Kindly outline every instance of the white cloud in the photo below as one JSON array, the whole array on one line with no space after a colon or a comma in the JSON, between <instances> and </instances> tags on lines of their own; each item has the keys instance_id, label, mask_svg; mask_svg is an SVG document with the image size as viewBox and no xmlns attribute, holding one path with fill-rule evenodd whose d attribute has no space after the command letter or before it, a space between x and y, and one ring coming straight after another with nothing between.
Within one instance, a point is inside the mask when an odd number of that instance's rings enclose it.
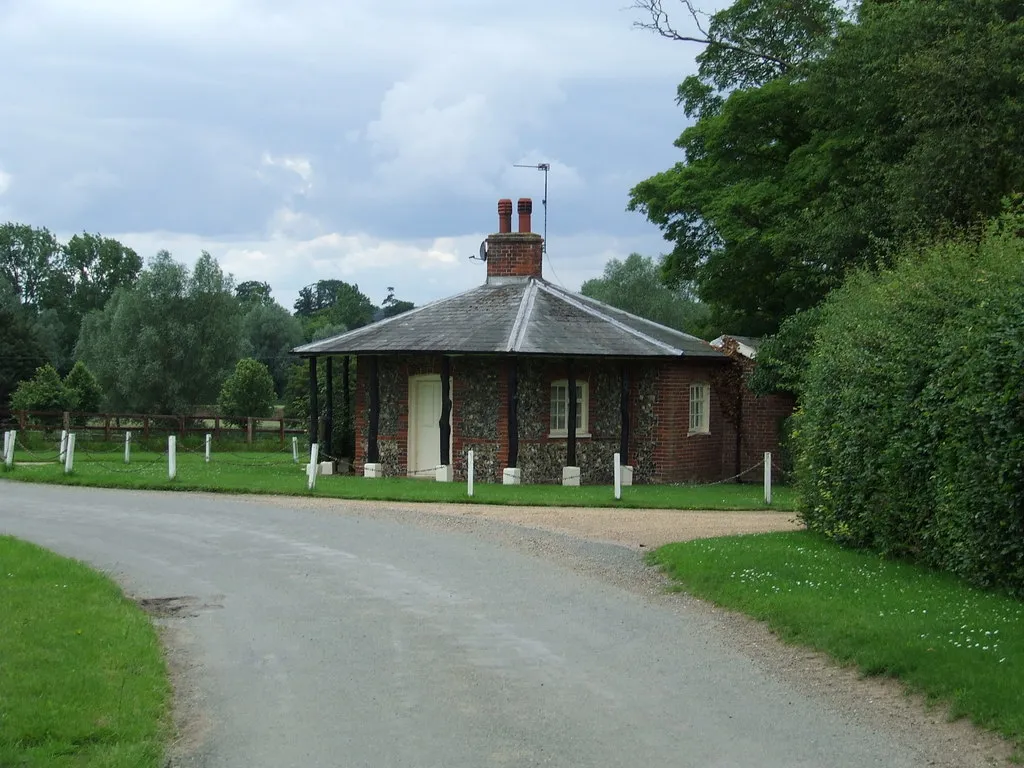
<instances>
[{"instance_id":1,"label":"white cloud","mask_svg":"<svg viewBox=\"0 0 1024 768\"><path fill-rule=\"evenodd\" d=\"M0 169L0 195L4 194L11 186L14 177L11 174L7 173Z\"/></svg>"}]
</instances>

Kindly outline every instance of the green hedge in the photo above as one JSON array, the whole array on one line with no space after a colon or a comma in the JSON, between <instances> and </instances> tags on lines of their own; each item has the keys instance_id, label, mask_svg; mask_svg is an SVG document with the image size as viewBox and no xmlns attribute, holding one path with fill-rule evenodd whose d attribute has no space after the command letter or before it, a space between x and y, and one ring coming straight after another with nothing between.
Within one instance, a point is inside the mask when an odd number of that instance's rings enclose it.
<instances>
[{"instance_id":1,"label":"green hedge","mask_svg":"<svg viewBox=\"0 0 1024 768\"><path fill-rule=\"evenodd\" d=\"M892 271L854 276L825 303L809 361L801 407L795 422L800 514L806 525L842 543L911 559L951 571L978 585L1002 587L1024 596L1024 247L1021 218L1006 216L979 236L943 243L905 257Z\"/></svg>"}]
</instances>

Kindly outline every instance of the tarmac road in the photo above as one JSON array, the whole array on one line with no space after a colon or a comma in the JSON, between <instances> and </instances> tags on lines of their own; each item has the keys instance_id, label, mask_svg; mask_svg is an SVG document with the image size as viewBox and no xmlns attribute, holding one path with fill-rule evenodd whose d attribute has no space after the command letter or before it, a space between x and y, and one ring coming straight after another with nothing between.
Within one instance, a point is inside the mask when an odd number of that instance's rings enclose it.
<instances>
[{"instance_id":1,"label":"tarmac road","mask_svg":"<svg viewBox=\"0 0 1024 768\"><path fill-rule=\"evenodd\" d=\"M0 531L33 541L113 573L131 594L147 598L184 597L185 617L172 620L172 640L188 658L201 713L202 738L176 764L223 768L344 766L382 768L484 768L488 766L725 766L734 767L914 766L928 764L914 745L901 736L866 727L750 662L716 626L684 610L672 610L600 579L502 544L499 539L345 512L343 501L330 511L209 495L95 490L0 482ZM611 559L639 555L611 545L588 544Z\"/></svg>"}]
</instances>

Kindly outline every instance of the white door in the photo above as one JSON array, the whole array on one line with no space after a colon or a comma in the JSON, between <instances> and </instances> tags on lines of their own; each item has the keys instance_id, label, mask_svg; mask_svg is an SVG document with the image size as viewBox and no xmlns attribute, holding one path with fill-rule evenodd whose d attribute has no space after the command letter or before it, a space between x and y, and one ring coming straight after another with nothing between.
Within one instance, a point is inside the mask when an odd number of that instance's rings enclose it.
<instances>
[{"instance_id":1,"label":"white door","mask_svg":"<svg viewBox=\"0 0 1024 768\"><path fill-rule=\"evenodd\" d=\"M410 390L409 473L411 475L433 478L432 470L441 464L440 448L441 386L440 376L436 377L417 377L412 379ZM446 457L446 461L450 461L450 457Z\"/></svg>"}]
</instances>

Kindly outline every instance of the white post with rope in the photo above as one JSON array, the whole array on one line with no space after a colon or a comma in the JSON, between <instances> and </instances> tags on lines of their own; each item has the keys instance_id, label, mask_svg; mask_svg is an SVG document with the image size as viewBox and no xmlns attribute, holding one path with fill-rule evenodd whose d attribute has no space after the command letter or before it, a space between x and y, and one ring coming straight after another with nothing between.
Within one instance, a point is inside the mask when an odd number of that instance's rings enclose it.
<instances>
[{"instance_id":1,"label":"white post with rope","mask_svg":"<svg viewBox=\"0 0 1024 768\"><path fill-rule=\"evenodd\" d=\"M209 463L211 459L212 434L208 433L205 436L205 462Z\"/></svg>"},{"instance_id":2,"label":"white post with rope","mask_svg":"<svg viewBox=\"0 0 1024 768\"><path fill-rule=\"evenodd\" d=\"M469 450L467 456L467 488L468 496L471 497L474 495L474 450Z\"/></svg>"},{"instance_id":3,"label":"white post with rope","mask_svg":"<svg viewBox=\"0 0 1024 768\"><path fill-rule=\"evenodd\" d=\"M74 433L68 434L67 449L64 461L64 470L65 474L70 474L73 470L75 446L76 439Z\"/></svg>"},{"instance_id":4,"label":"white post with rope","mask_svg":"<svg viewBox=\"0 0 1024 768\"><path fill-rule=\"evenodd\" d=\"M131 431L125 431L124 452L124 464L130 464L131 454Z\"/></svg>"},{"instance_id":5,"label":"white post with rope","mask_svg":"<svg viewBox=\"0 0 1024 768\"><path fill-rule=\"evenodd\" d=\"M298 455L298 438L294 436L292 438L292 446L293 462L297 464L299 460Z\"/></svg>"},{"instance_id":6,"label":"white post with rope","mask_svg":"<svg viewBox=\"0 0 1024 768\"><path fill-rule=\"evenodd\" d=\"M765 504L770 505L772 501L772 456L771 452L765 452L764 457L764 492Z\"/></svg>"},{"instance_id":7,"label":"white post with rope","mask_svg":"<svg viewBox=\"0 0 1024 768\"><path fill-rule=\"evenodd\" d=\"M310 462L307 468L308 488L311 491L315 489L317 472L319 467L318 461L319 451L319 446L316 442L311 445Z\"/></svg>"},{"instance_id":8,"label":"white post with rope","mask_svg":"<svg viewBox=\"0 0 1024 768\"><path fill-rule=\"evenodd\" d=\"M613 471L614 477L614 496L616 500L620 500L622 493L620 453L616 452L613 459L614 463Z\"/></svg>"},{"instance_id":9,"label":"white post with rope","mask_svg":"<svg viewBox=\"0 0 1024 768\"><path fill-rule=\"evenodd\" d=\"M170 480L174 480L176 477L176 436L172 435L168 437L168 471Z\"/></svg>"},{"instance_id":10,"label":"white post with rope","mask_svg":"<svg viewBox=\"0 0 1024 768\"><path fill-rule=\"evenodd\" d=\"M63 462L66 456L68 440L68 430L62 430L61 434L59 452L59 461Z\"/></svg>"}]
</instances>

